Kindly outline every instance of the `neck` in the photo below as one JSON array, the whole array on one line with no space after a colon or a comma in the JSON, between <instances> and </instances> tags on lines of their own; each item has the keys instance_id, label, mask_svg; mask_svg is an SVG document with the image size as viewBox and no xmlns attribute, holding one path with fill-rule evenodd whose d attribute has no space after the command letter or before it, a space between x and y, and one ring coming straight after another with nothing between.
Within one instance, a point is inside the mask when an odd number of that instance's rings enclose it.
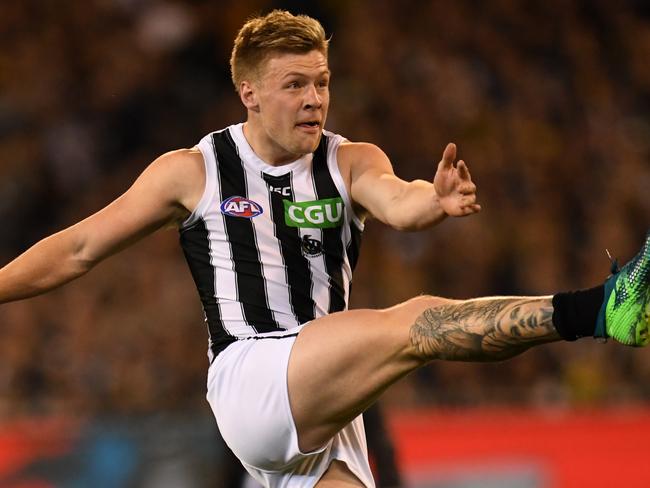
<instances>
[{"instance_id":1,"label":"neck","mask_svg":"<svg viewBox=\"0 0 650 488\"><path fill-rule=\"evenodd\" d=\"M287 151L272 140L265 132L249 119L243 126L243 132L247 141L255 153L264 161L269 165L280 166L294 161L300 158L303 154L294 154Z\"/></svg>"}]
</instances>

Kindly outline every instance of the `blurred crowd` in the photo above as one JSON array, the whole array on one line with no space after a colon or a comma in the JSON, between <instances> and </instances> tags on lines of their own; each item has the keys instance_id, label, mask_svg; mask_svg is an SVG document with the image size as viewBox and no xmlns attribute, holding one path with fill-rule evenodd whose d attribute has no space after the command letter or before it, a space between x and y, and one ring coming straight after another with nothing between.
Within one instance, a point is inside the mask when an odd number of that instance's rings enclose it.
<instances>
[{"instance_id":1,"label":"blurred crowd","mask_svg":"<svg viewBox=\"0 0 650 488\"><path fill-rule=\"evenodd\" d=\"M650 8L645 1L497 0L407 1L372 0L307 2L138 0L5 1L0 10L0 260L3 265L38 240L95 212L125 190L150 161L165 151L194 145L204 134L244 119L245 113L230 83L228 60L234 34L248 16L278 7L317 16L331 35L332 103L327 128L350 139L376 143L389 154L397 174L407 179L431 179L445 143L455 141L478 186L482 213L417 234L400 234L372 221L367 225L353 292L352 307L386 307L422 292L458 298L502 294L545 294L599 284L610 270L605 248L624 262L636 252L650 223L650 124ZM30 411L103 414L203 409L207 339L199 301L173 231L166 229L107 262L86 277L46 296L0 307L0 418ZM384 401L393 405L493 406L504 405L555 407L636 404L649 401L650 352L584 341L546 346L500 364L435 363L392 388Z\"/></svg>"}]
</instances>

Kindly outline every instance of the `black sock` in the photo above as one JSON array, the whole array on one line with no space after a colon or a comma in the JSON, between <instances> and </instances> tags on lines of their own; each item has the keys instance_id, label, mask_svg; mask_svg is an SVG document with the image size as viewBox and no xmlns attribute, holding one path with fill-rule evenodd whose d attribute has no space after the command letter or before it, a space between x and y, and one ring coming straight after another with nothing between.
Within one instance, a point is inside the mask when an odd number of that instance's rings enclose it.
<instances>
[{"instance_id":1,"label":"black sock","mask_svg":"<svg viewBox=\"0 0 650 488\"><path fill-rule=\"evenodd\" d=\"M590 289L558 293L554 295L552 301L554 309L552 320L555 327L562 338L568 341L573 341L581 337L593 336L595 331L596 320L604 298L604 286L602 285Z\"/></svg>"}]
</instances>

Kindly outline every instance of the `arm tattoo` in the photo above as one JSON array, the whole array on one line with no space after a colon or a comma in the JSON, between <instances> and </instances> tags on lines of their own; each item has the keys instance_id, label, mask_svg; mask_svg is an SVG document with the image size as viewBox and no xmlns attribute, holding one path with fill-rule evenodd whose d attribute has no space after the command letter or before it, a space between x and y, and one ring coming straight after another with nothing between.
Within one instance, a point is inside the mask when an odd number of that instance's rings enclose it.
<instances>
[{"instance_id":1,"label":"arm tattoo","mask_svg":"<svg viewBox=\"0 0 650 488\"><path fill-rule=\"evenodd\" d=\"M468 361L485 361L506 359L522 352L534 345L554 341L560 338L552 323L553 309L550 298L488 298L471 300L428 308L419 316L411 327L410 336L411 343L423 358Z\"/></svg>"}]
</instances>

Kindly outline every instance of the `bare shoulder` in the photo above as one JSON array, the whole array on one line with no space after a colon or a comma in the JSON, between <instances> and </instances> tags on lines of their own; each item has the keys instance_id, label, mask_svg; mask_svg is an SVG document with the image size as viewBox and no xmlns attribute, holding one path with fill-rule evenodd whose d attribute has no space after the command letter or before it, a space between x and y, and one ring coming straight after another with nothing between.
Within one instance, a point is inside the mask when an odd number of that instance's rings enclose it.
<instances>
[{"instance_id":1,"label":"bare shoulder","mask_svg":"<svg viewBox=\"0 0 650 488\"><path fill-rule=\"evenodd\" d=\"M346 142L340 144L337 154L337 159L340 171L342 175L349 193L352 198L356 214L364 218L369 214L364 206L357 201L357 197L359 192L354 190L359 188L359 182L364 174L371 174L374 172L384 173L388 172L392 173L392 167L388 158L384 152L377 146L371 143L359 142Z\"/></svg>"},{"instance_id":2,"label":"bare shoulder","mask_svg":"<svg viewBox=\"0 0 650 488\"><path fill-rule=\"evenodd\" d=\"M362 160L380 156L385 156L385 153L377 146L375 144L363 142L355 142L345 141L340 144L338 151L338 157L353 160Z\"/></svg>"},{"instance_id":3,"label":"bare shoulder","mask_svg":"<svg viewBox=\"0 0 650 488\"><path fill-rule=\"evenodd\" d=\"M164 190L171 199L190 213L196 208L203 194L206 181L205 167L202 154L198 148L184 148L164 153L151 163L143 175L149 173L149 177Z\"/></svg>"},{"instance_id":4,"label":"bare shoulder","mask_svg":"<svg viewBox=\"0 0 650 488\"><path fill-rule=\"evenodd\" d=\"M363 142L346 142L340 144L337 155L339 167L347 183L355 178L360 174L369 169L374 168L382 170L387 170L392 168L389 160L383 150L374 144Z\"/></svg>"},{"instance_id":5,"label":"bare shoulder","mask_svg":"<svg viewBox=\"0 0 650 488\"><path fill-rule=\"evenodd\" d=\"M198 148L185 148L168 152L161 155L150 165L158 171L171 172L181 172L185 171L189 172L188 176L193 177L192 173L204 174L204 170L203 157Z\"/></svg>"}]
</instances>

